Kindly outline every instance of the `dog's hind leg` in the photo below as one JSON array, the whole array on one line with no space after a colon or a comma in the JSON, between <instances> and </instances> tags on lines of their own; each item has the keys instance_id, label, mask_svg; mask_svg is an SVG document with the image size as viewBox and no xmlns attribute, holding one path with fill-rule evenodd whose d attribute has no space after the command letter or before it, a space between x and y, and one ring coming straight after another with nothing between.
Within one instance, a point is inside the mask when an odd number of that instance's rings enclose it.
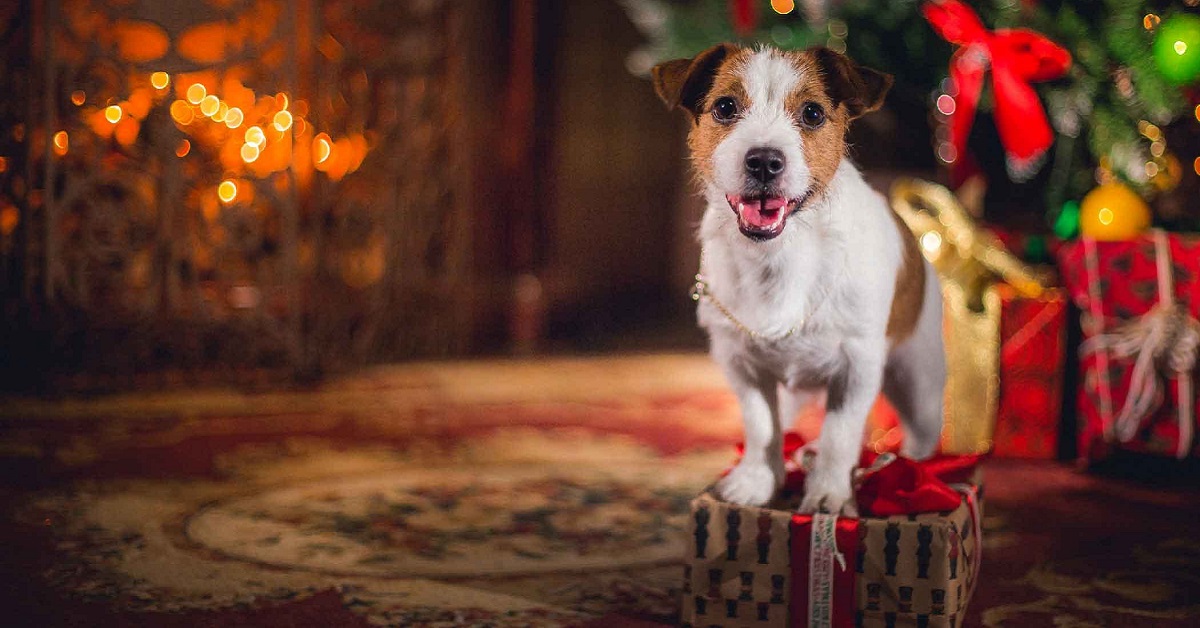
<instances>
[{"instance_id":1,"label":"dog's hind leg","mask_svg":"<svg viewBox=\"0 0 1200 628\"><path fill-rule=\"evenodd\" d=\"M884 375L883 392L899 414L905 433L901 454L919 460L927 458L935 452L940 437L943 421L943 397L946 375L946 362L942 336L942 302L937 279L930 266L926 264L926 292L920 319L912 335L890 351Z\"/></svg>"}]
</instances>

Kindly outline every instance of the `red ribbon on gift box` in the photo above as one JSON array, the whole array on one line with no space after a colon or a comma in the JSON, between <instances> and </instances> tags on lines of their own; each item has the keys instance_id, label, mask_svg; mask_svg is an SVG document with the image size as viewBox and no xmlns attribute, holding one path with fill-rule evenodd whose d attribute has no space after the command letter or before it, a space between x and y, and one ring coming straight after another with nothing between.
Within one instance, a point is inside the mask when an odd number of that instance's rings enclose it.
<instances>
[{"instance_id":1,"label":"red ribbon on gift box","mask_svg":"<svg viewBox=\"0 0 1200 628\"><path fill-rule=\"evenodd\" d=\"M846 563L846 556L856 556L859 540L859 519L822 515L797 515L792 516L791 526L793 578L792 583L791 625L815 627L853 625L855 610L855 570ZM882 453L864 449L859 462L856 484L856 500L860 514L875 517L953 511L965 498L970 508L976 535L980 529L975 488L969 484L983 455L938 455L923 461L916 461L887 452ZM805 474L802 463L806 441L798 434L789 432L784 435L783 453L788 469L784 486L787 491L803 490ZM977 543L977 561L983 544Z\"/></svg>"},{"instance_id":2,"label":"red ribbon on gift box","mask_svg":"<svg viewBox=\"0 0 1200 628\"><path fill-rule=\"evenodd\" d=\"M949 72L957 93L954 112L950 114L951 140L957 156L952 165L954 185L959 185L970 175L966 146L987 71L991 69L993 90L995 124L1006 153L1010 175L1020 181L1033 175L1053 141L1053 132L1043 108L1031 83L1063 77L1072 64L1070 53L1041 34L1028 29L999 29L989 32L974 11L960 0L936 0L923 4L922 11L926 19L940 36L959 47L951 58Z\"/></svg>"}]
</instances>

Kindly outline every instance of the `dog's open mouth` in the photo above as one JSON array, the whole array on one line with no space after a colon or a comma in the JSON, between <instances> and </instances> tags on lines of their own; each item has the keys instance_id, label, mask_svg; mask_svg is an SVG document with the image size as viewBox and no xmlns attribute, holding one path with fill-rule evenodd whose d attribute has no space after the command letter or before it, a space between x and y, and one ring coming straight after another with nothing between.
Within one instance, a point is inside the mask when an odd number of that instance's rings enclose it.
<instances>
[{"instance_id":1,"label":"dog's open mouth","mask_svg":"<svg viewBox=\"0 0 1200 628\"><path fill-rule=\"evenodd\" d=\"M746 236L756 240L768 240L776 237L782 233L790 215L798 211L809 195L807 191L802 197L791 199L780 196L753 196L726 195L728 203L737 216L740 231Z\"/></svg>"}]
</instances>

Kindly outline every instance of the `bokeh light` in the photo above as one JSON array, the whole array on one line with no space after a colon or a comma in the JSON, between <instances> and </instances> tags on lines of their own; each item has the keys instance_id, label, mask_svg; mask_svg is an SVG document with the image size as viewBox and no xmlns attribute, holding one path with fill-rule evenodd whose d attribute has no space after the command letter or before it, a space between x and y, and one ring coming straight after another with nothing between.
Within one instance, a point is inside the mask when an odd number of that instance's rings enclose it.
<instances>
[{"instance_id":1,"label":"bokeh light","mask_svg":"<svg viewBox=\"0 0 1200 628\"><path fill-rule=\"evenodd\" d=\"M217 96L213 95L208 95L200 101L199 107L202 114L210 117L218 113L221 103Z\"/></svg>"},{"instance_id":2,"label":"bokeh light","mask_svg":"<svg viewBox=\"0 0 1200 628\"><path fill-rule=\"evenodd\" d=\"M225 116L224 122L228 128L233 129L239 127L242 123L244 119L244 115L241 109L237 107L231 107Z\"/></svg>"},{"instance_id":3,"label":"bokeh light","mask_svg":"<svg viewBox=\"0 0 1200 628\"><path fill-rule=\"evenodd\" d=\"M231 203L236 199L238 190L235 182L231 180L223 180L218 187L218 196L221 201L227 203Z\"/></svg>"},{"instance_id":4,"label":"bokeh light","mask_svg":"<svg viewBox=\"0 0 1200 628\"><path fill-rule=\"evenodd\" d=\"M313 154L315 163L321 164L328 160L332 151L332 143L329 136L325 133L320 133L313 139Z\"/></svg>"},{"instance_id":5,"label":"bokeh light","mask_svg":"<svg viewBox=\"0 0 1200 628\"><path fill-rule=\"evenodd\" d=\"M171 115L178 123L186 125L191 123L194 119L194 112L187 102L180 100L175 100L170 107L170 111Z\"/></svg>"},{"instance_id":6,"label":"bokeh light","mask_svg":"<svg viewBox=\"0 0 1200 628\"><path fill-rule=\"evenodd\" d=\"M242 160L247 163L251 163L257 160L260 154L260 150L258 146L254 144L246 143L241 146L240 153Z\"/></svg>"},{"instance_id":7,"label":"bokeh light","mask_svg":"<svg viewBox=\"0 0 1200 628\"><path fill-rule=\"evenodd\" d=\"M260 126L253 126L248 128L245 134L244 139L247 144L251 144L261 148L262 144L266 142L266 137Z\"/></svg>"},{"instance_id":8,"label":"bokeh light","mask_svg":"<svg viewBox=\"0 0 1200 628\"><path fill-rule=\"evenodd\" d=\"M108 122L115 124L121 120L123 112L119 105L110 105L105 109L104 116Z\"/></svg>"},{"instance_id":9,"label":"bokeh light","mask_svg":"<svg viewBox=\"0 0 1200 628\"><path fill-rule=\"evenodd\" d=\"M150 81L152 86L157 89L165 89L169 84L170 77L168 73L160 71L151 74Z\"/></svg>"},{"instance_id":10,"label":"bokeh light","mask_svg":"<svg viewBox=\"0 0 1200 628\"><path fill-rule=\"evenodd\" d=\"M201 83L195 83L187 88L186 96L189 103L198 104L206 97L207 93L206 89Z\"/></svg>"},{"instance_id":11,"label":"bokeh light","mask_svg":"<svg viewBox=\"0 0 1200 628\"><path fill-rule=\"evenodd\" d=\"M273 119L273 125L275 129L281 132L288 130L292 126L293 120L291 113L285 110L276 113Z\"/></svg>"}]
</instances>

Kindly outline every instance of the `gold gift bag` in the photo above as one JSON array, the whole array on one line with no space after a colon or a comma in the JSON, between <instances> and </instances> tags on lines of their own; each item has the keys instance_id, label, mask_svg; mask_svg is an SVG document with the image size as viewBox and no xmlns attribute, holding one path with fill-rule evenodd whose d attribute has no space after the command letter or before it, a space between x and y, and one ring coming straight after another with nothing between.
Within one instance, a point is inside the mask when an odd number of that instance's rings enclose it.
<instances>
[{"instance_id":1,"label":"gold gift bag","mask_svg":"<svg viewBox=\"0 0 1200 628\"><path fill-rule=\"evenodd\" d=\"M892 184L891 205L918 238L922 252L940 275L944 300L944 321L948 374L945 398L945 425L942 436L942 451L953 454L983 453L990 449L995 426L999 393L1001 300L995 288L997 281L1007 282L1023 296L1038 297L1044 290L1044 279L1009 253L995 237L979 229L951 191L939 185L914 179L901 179Z\"/></svg>"}]
</instances>

